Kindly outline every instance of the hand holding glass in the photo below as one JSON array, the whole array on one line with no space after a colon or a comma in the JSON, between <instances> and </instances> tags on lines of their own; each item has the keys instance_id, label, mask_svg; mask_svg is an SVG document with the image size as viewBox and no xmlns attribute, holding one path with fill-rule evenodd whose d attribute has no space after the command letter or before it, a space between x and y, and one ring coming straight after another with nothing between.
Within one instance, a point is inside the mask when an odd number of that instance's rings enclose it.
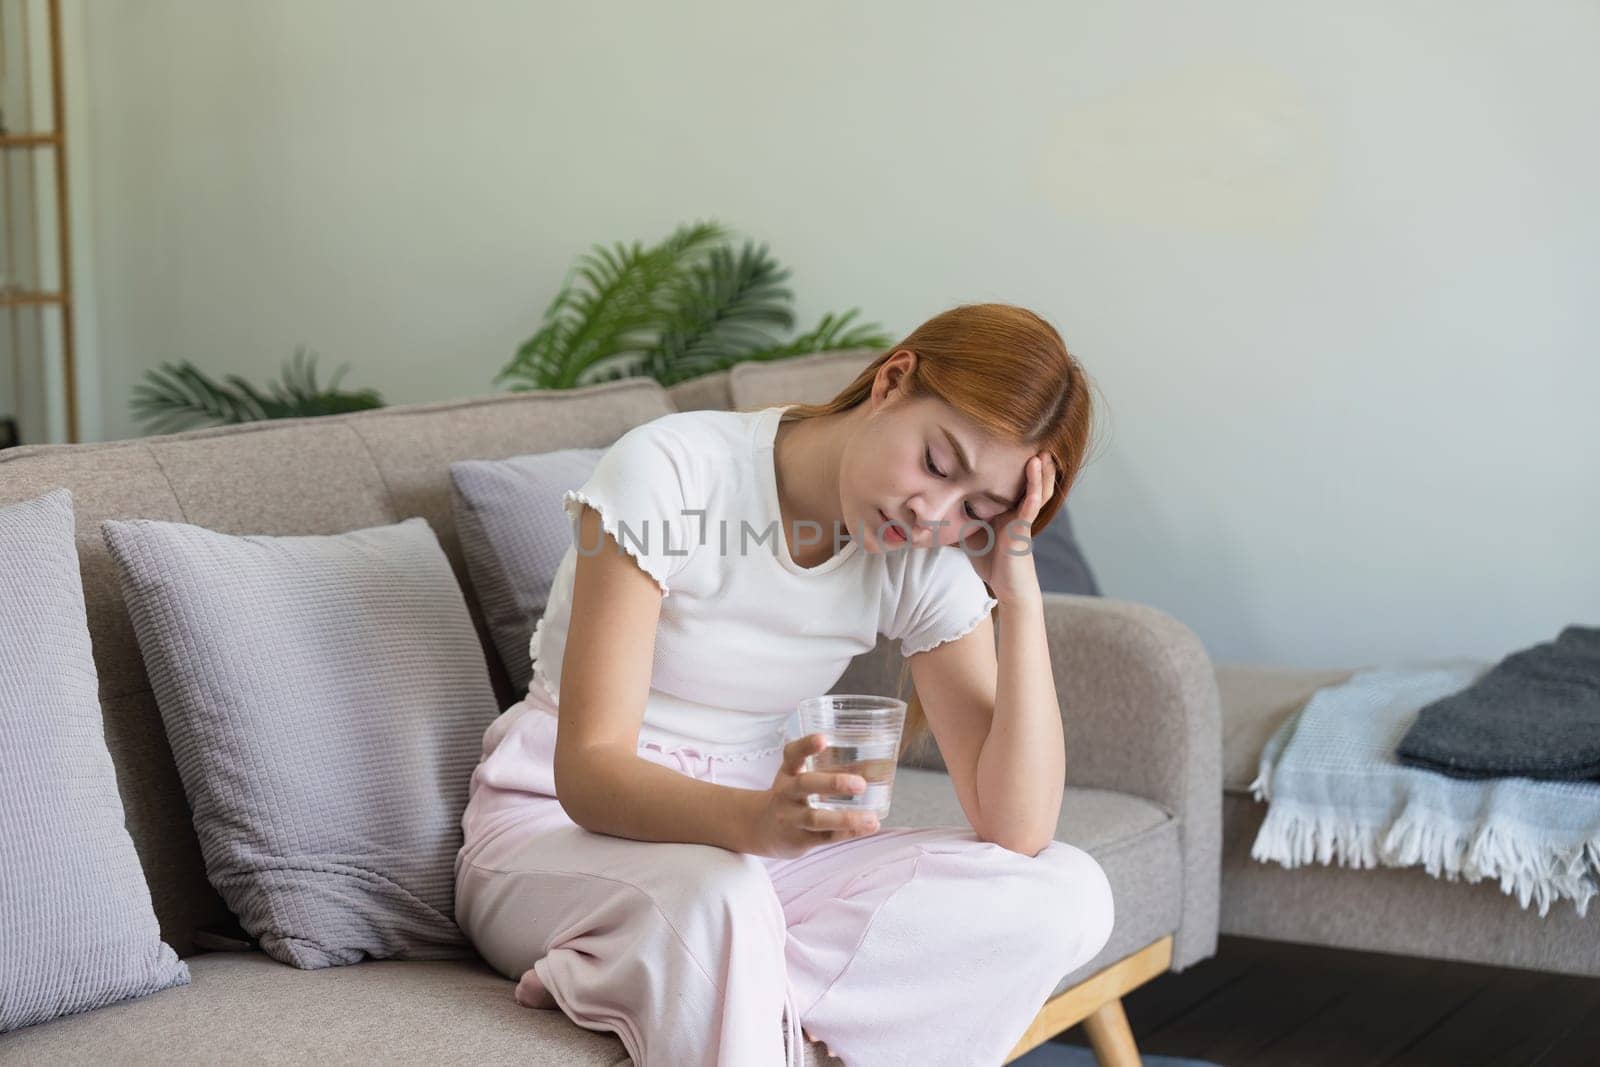
<instances>
[{"instance_id":1,"label":"hand holding glass","mask_svg":"<svg viewBox=\"0 0 1600 1067\"><path fill-rule=\"evenodd\" d=\"M875 812L881 824L890 811L895 770L907 704L895 698L856 694L831 694L801 700L799 707L802 734L822 733L828 746L806 759L806 770L853 774L865 779L867 789L853 796L811 794L807 797L810 807L835 810Z\"/></svg>"}]
</instances>

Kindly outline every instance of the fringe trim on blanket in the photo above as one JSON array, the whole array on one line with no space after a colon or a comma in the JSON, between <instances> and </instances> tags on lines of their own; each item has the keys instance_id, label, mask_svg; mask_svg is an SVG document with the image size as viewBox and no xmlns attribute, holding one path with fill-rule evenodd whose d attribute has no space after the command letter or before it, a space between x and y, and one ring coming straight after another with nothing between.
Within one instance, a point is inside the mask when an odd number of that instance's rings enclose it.
<instances>
[{"instance_id":1,"label":"fringe trim on blanket","mask_svg":"<svg viewBox=\"0 0 1600 1067\"><path fill-rule=\"evenodd\" d=\"M1259 862L1275 861L1289 868L1312 862L1356 868L1423 866L1431 876L1476 883L1485 878L1498 879L1502 891L1516 896L1524 910L1535 901L1543 918L1555 899L1572 899L1579 917L1585 916L1590 899L1600 892L1592 873L1600 870L1600 836L1569 846L1553 845L1517 827L1494 823L1466 825L1440 819L1433 811L1410 804L1386 831L1323 812L1310 812L1279 802L1271 803L1250 853ZM1259 778L1250 788L1262 800Z\"/></svg>"}]
</instances>

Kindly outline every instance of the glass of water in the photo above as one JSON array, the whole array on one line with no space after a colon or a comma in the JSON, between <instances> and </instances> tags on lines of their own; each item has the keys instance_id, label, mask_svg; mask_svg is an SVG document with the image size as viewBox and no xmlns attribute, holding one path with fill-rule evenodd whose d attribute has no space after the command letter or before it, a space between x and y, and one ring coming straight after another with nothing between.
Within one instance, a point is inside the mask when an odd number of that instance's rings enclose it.
<instances>
[{"instance_id":1,"label":"glass of water","mask_svg":"<svg viewBox=\"0 0 1600 1067\"><path fill-rule=\"evenodd\" d=\"M867 783L863 793L851 795L808 795L810 807L835 810L871 810L881 822L889 813L897 757L907 705L905 701L892 698L857 694L831 694L803 699L798 706L802 736L819 733L827 739L827 747L807 758L804 770L859 775Z\"/></svg>"}]
</instances>

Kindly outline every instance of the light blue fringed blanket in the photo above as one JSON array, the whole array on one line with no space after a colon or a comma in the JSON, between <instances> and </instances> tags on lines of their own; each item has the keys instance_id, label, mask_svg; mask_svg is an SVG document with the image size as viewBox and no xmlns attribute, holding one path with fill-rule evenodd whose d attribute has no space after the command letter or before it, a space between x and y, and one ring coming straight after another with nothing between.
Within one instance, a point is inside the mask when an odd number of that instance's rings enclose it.
<instances>
[{"instance_id":1,"label":"light blue fringed blanket","mask_svg":"<svg viewBox=\"0 0 1600 1067\"><path fill-rule=\"evenodd\" d=\"M1398 664L1359 672L1344 683L1321 689L1272 736L1262 754L1258 776L1250 787L1256 799L1268 801L1268 811L1250 853L1254 859L1293 867L1313 861L1352 867L1423 867L1434 877L1475 882L1491 877L1526 909L1533 900L1544 917L1554 899L1571 899L1581 917L1600 888L1600 782L1535 780L1524 776L1466 780L1400 764L1394 751L1424 705L1473 685L1490 667L1487 661L1457 659Z\"/></svg>"}]
</instances>

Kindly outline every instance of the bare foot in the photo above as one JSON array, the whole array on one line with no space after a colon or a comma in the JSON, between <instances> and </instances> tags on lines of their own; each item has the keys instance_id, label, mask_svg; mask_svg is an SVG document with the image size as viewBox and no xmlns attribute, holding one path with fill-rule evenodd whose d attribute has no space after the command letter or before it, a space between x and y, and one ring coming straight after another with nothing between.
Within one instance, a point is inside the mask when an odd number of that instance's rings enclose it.
<instances>
[{"instance_id":1,"label":"bare foot","mask_svg":"<svg viewBox=\"0 0 1600 1067\"><path fill-rule=\"evenodd\" d=\"M516 1001L525 1007L545 1009L555 1008L557 1004L553 996L545 987L531 966L521 977L514 994Z\"/></svg>"},{"instance_id":2,"label":"bare foot","mask_svg":"<svg viewBox=\"0 0 1600 1067\"><path fill-rule=\"evenodd\" d=\"M835 1064L843 1065L843 1061L833 1053L830 1047L824 1042L819 1041L802 1027L802 1036L809 1043L820 1045L827 1059L821 1061L824 1067L831 1067Z\"/></svg>"}]
</instances>

